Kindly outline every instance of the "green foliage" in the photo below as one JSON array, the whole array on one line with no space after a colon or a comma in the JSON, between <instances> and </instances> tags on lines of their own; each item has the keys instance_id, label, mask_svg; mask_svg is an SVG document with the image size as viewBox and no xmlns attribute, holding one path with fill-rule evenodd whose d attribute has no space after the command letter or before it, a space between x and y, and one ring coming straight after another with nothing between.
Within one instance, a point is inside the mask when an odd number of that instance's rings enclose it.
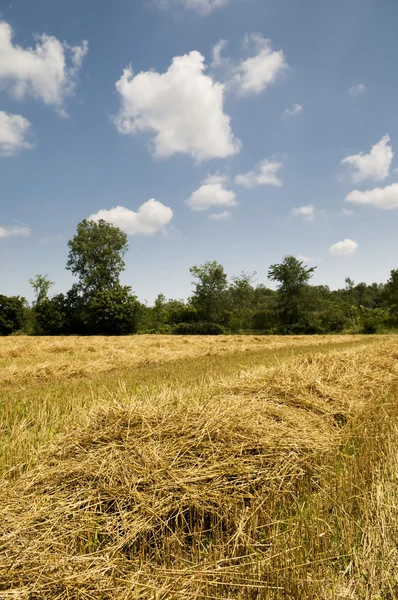
<instances>
[{"instance_id":1,"label":"green foliage","mask_svg":"<svg viewBox=\"0 0 398 600\"><path fill-rule=\"evenodd\" d=\"M268 275L269 279L278 283L278 290L287 293L297 293L306 285L316 269L316 267L307 268L303 266L305 264L293 256L286 256L282 263L273 265L269 268Z\"/></svg>"},{"instance_id":2,"label":"green foliage","mask_svg":"<svg viewBox=\"0 0 398 600\"><path fill-rule=\"evenodd\" d=\"M374 308L374 309L361 306L360 308L361 332L367 334L375 334L379 332L383 326L387 323L388 317L388 312L378 308Z\"/></svg>"},{"instance_id":3,"label":"green foliage","mask_svg":"<svg viewBox=\"0 0 398 600\"><path fill-rule=\"evenodd\" d=\"M90 302L88 309L88 313L89 333L93 334L108 335L129 335L137 332L137 301L135 297L131 295L131 288L127 286L116 286L113 288L97 292Z\"/></svg>"},{"instance_id":4,"label":"green foliage","mask_svg":"<svg viewBox=\"0 0 398 600\"><path fill-rule=\"evenodd\" d=\"M281 333L306 333L313 330L315 326L310 323L311 320L309 316L311 302L314 298L309 287L308 283L314 272L316 267L308 268L300 261L293 256L286 256L281 264L271 265L268 274L270 280L277 282L277 303L280 329Z\"/></svg>"},{"instance_id":5,"label":"green foliage","mask_svg":"<svg viewBox=\"0 0 398 600\"><path fill-rule=\"evenodd\" d=\"M24 323L25 299L18 296L8 297L4 295L0 295L0 335L5 336L10 335L22 329Z\"/></svg>"},{"instance_id":6,"label":"green foliage","mask_svg":"<svg viewBox=\"0 0 398 600\"><path fill-rule=\"evenodd\" d=\"M185 322L186 323L193 323L198 322L198 315L197 311L194 306L190 303L186 304L181 300L169 300L167 304L167 315L168 323L173 324L171 325Z\"/></svg>"},{"instance_id":7,"label":"green foliage","mask_svg":"<svg viewBox=\"0 0 398 600\"><path fill-rule=\"evenodd\" d=\"M340 302L327 301L324 303L323 310L320 312L319 317L320 323L322 328L325 333L340 333L349 325L349 321L345 309L344 303Z\"/></svg>"},{"instance_id":8,"label":"green foliage","mask_svg":"<svg viewBox=\"0 0 398 600\"><path fill-rule=\"evenodd\" d=\"M70 325L68 317L68 310L67 299L63 294L59 294L50 300L46 298L37 305L35 310L37 327L36 333L44 335L62 335L70 333Z\"/></svg>"},{"instance_id":9,"label":"green foliage","mask_svg":"<svg viewBox=\"0 0 398 600\"><path fill-rule=\"evenodd\" d=\"M0 296L0 334L7 335L21 329L22 333L53 335L124 335L134 333L152 333L190 335L218 335L227 332L242 333L254 332L273 334L307 334L351 332L375 333L398 327L398 269L392 271L386 284L355 283L351 278L345 278L345 288L332 291L325 285L309 285L316 267L310 268L293 256L286 256L281 263L271 265L268 272L269 279L277 284L276 291L254 283L255 274L244 273L229 280L222 265L214 260L190 268L194 287L192 296L186 301L170 299L159 293L152 307L138 302L130 288L120 285L119 277L125 266L123 258L128 248L127 237L120 229L102 220L98 222L83 220L77 227L77 234L68 242L69 250L67 268L80 279L67 293L48 299L48 293L53 283L47 276L39 274L29 280L35 292L33 308L23 304L22 299Z\"/></svg>"},{"instance_id":10,"label":"green foliage","mask_svg":"<svg viewBox=\"0 0 398 600\"><path fill-rule=\"evenodd\" d=\"M222 265L214 261L198 266L194 266L190 268L190 272L196 281L192 284L196 286L191 300L193 305L197 312L199 320L208 323L216 323L221 324L225 321L226 315L225 309L227 294L227 276Z\"/></svg>"},{"instance_id":11,"label":"green foliage","mask_svg":"<svg viewBox=\"0 0 398 600\"><path fill-rule=\"evenodd\" d=\"M235 332L250 328L254 307L255 290L253 286L253 281L256 273L248 274L242 272L240 276L232 278L232 283L228 290L230 311L229 324L230 329Z\"/></svg>"},{"instance_id":12,"label":"green foliage","mask_svg":"<svg viewBox=\"0 0 398 600\"><path fill-rule=\"evenodd\" d=\"M174 329L174 335L221 335L225 333L224 329L219 325L215 323L203 322L196 323L181 323L177 325Z\"/></svg>"},{"instance_id":13,"label":"green foliage","mask_svg":"<svg viewBox=\"0 0 398 600\"><path fill-rule=\"evenodd\" d=\"M251 326L250 328L257 331L263 331L269 333L271 333L273 329L276 325L276 318L275 311L271 309L267 308L263 308L254 312L252 318Z\"/></svg>"},{"instance_id":14,"label":"green foliage","mask_svg":"<svg viewBox=\"0 0 398 600\"><path fill-rule=\"evenodd\" d=\"M128 248L127 235L118 228L102 220L98 222L84 220L77 227L77 234L68 242L69 252L66 268L79 278L79 289L87 298L92 297L98 292L108 290L119 284L119 277L125 266L123 258Z\"/></svg>"},{"instance_id":15,"label":"green foliage","mask_svg":"<svg viewBox=\"0 0 398 600\"><path fill-rule=\"evenodd\" d=\"M388 307L390 320L391 325L398 326L398 268L391 271L390 277L385 286L383 292L383 298Z\"/></svg>"},{"instance_id":16,"label":"green foliage","mask_svg":"<svg viewBox=\"0 0 398 600\"><path fill-rule=\"evenodd\" d=\"M50 289L55 283L49 279L47 275L36 274L34 278L30 278L29 281L30 284L33 288L35 295L35 306L37 306L46 299L47 299L48 293Z\"/></svg>"}]
</instances>

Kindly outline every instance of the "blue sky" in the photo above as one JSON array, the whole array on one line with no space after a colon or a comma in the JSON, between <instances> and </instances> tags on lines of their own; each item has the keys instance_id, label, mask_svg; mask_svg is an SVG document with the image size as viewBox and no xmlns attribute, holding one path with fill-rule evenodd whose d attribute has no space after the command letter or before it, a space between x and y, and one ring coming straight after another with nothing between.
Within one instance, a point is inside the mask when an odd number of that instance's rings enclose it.
<instances>
[{"instance_id":1,"label":"blue sky","mask_svg":"<svg viewBox=\"0 0 398 600\"><path fill-rule=\"evenodd\" d=\"M83 217L106 218L129 233L129 249L122 281L150 303L161 291L168 297L187 297L191 290L189 267L211 259L221 261L229 275L257 271L257 283L266 283L268 267L290 253L318 266L314 282L340 288L348 275L358 282L386 281L391 269L398 267L398 237L396 231L398 200L398 160L393 156L398 140L397 100L398 96L398 3L391 0L116 0L112 2L42 0L0 3L0 294L32 296L27 279L37 273L47 273L56 283L52 292L66 291L74 281L65 268L69 241Z\"/></svg>"}]
</instances>

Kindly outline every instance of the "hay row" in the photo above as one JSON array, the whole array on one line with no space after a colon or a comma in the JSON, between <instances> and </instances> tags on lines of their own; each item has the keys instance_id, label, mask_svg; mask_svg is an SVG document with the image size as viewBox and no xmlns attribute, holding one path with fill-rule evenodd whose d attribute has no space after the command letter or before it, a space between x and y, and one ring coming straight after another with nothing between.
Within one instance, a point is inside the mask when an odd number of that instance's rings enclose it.
<instances>
[{"instance_id":1,"label":"hay row","mask_svg":"<svg viewBox=\"0 0 398 600\"><path fill-rule=\"evenodd\" d=\"M229 598L294 598L306 569L306 539L293 530L303 488L315 493L323 472L343 438L346 427L371 404L386 395L398 378L396 344L389 341L372 346L309 356L268 368L262 367L239 373L233 378L188 390L164 389L161 394L132 397L122 390L111 406L100 408L100 399L88 425L70 433L45 450L36 466L20 478L0 488L0 598L92 599ZM325 537L326 523L313 522L312 534L317 541L319 561L341 560L342 556L332 556ZM287 573L294 570L297 589L287 587ZM300 540L299 548L289 546L289 539Z\"/></svg>"}]
</instances>

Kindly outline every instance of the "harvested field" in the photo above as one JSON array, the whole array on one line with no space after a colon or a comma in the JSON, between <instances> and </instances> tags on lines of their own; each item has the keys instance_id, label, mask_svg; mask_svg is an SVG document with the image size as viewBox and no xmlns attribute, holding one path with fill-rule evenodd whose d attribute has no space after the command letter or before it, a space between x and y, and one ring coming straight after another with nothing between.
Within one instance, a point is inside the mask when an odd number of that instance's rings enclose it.
<instances>
[{"instance_id":1,"label":"harvested field","mask_svg":"<svg viewBox=\"0 0 398 600\"><path fill-rule=\"evenodd\" d=\"M0 346L0 385L36 380L47 380L63 378L88 377L99 372L114 371L150 364L163 363L180 359L194 358L210 355L258 350L266 350L291 349L303 346L324 346L328 344L347 343L347 336L316 336L310 337L294 336L287 338L283 336L221 336L217 337L153 336L139 336L135 337L111 338L103 337L73 338L69 337L47 338L18 337L2 339ZM359 341L362 336L350 336L350 341Z\"/></svg>"},{"instance_id":2,"label":"harvested field","mask_svg":"<svg viewBox=\"0 0 398 600\"><path fill-rule=\"evenodd\" d=\"M3 446L3 477L0 482L0 598L100 599L290 599L303 598L391 600L398 596L397 510L398 504L396 444L398 440L398 349L394 336L339 338L258 338L180 339L160 338L98 339L98 347L104 350L103 364L110 366L119 346L132 354L130 366L125 354L113 368L94 369L87 357L97 340L37 340L37 354L30 354L34 340L8 339L0 347L9 374L21 364L33 370L48 360L54 370L48 379L16 377L3 386L0 426L8 443ZM85 375L63 382L57 374L58 355L71 351ZM23 410L18 394L32 395ZM149 362L143 370L136 364L145 356ZM47 398L59 387L54 403ZM54 351L56 345L72 350ZM14 347L15 357L5 355ZM36 405L43 398L42 412Z\"/></svg>"}]
</instances>

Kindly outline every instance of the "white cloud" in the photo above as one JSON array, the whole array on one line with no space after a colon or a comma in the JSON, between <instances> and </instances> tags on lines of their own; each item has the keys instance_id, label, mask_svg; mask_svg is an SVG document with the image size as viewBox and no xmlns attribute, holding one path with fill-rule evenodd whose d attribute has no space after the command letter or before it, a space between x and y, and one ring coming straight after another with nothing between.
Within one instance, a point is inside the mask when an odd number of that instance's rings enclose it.
<instances>
[{"instance_id":1,"label":"white cloud","mask_svg":"<svg viewBox=\"0 0 398 600\"><path fill-rule=\"evenodd\" d=\"M174 58L170 67L165 73L161 74L154 71L144 72L134 75L131 66L125 69L122 76L116 84L116 88L121 98L121 107L115 119L115 123L119 132L125 134L134 134L140 131L147 131L154 134L154 154L159 157L168 157L178 153L188 154L199 160L214 158L224 158L232 155L239 151L240 143L232 135L229 116L223 113L224 85L216 82L204 72L206 68L203 57L197 50L185 55Z\"/></svg>"},{"instance_id":2,"label":"white cloud","mask_svg":"<svg viewBox=\"0 0 398 600\"><path fill-rule=\"evenodd\" d=\"M20 115L7 113L3 111L0 111L0 156L10 156L15 155L20 149L29 149L33 147L32 142L28 139L31 133L31 124L27 119Z\"/></svg>"},{"instance_id":3,"label":"white cloud","mask_svg":"<svg viewBox=\"0 0 398 600\"><path fill-rule=\"evenodd\" d=\"M293 104L291 108L286 108L283 114L285 115L283 116L289 117L294 116L300 114L303 110L303 109L302 105L298 104Z\"/></svg>"},{"instance_id":4,"label":"white cloud","mask_svg":"<svg viewBox=\"0 0 398 600\"><path fill-rule=\"evenodd\" d=\"M330 246L329 250L329 254L334 256L341 255L348 255L353 253L358 249L358 245L355 241L348 239L344 239L346 240L341 241Z\"/></svg>"},{"instance_id":5,"label":"white cloud","mask_svg":"<svg viewBox=\"0 0 398 600\"><path fill-rule=\"evenodd\" d=\"M98 221L102 219L116 226L129 235L153 235L164 227L169 224L173 216L173 210L152 198L140 206L137 212L121 206L117 206L109 210L101 210L89 217L90 220Z\"/></svg>"},{"instance_id":6,"label":"white cloud","mask_svg":"<svg viewBox=\"0 0 398 600\"><path fill-rule=\"evenodd\" d=\"M231 82L236 88L240 95L253 95L258 94L274 83L279 75L288 66L285 57L283 50L277 51L272 49L271 41L258 34L252 34L245 37L245 46L252 49L253 55L242 61L239 65L234 68L234 76Z\"/></svg>"},{"instance_id":7,"label":"white cloud","mask_svg":"<svg viewBox=\"0 0 398 600\"><path fill-rule=\"evenodd\" d=\"M343 208L341 213L343 217L344 216L345 216L349 217L354 215L355 214L353 210L349 209L347 209Z\"/></svg>"},{"instance_id":8,"label":"white cloud","mask_svg":"<svg viewBox=\"0 0 398 600\"><path fill-rule=\"evenodd\" d=\"M281 180L277 177L277 173L282 166L282 163L265 159L258 164L253 170L243 174L238 174L235 178L236 185L249 188L264 185L268 185L281 186L282 184Z\"/></svg>"},{"instance_id":9,"label":"white cloud","mask_svg":"<svg viewBox=\"0 0 398 600\"><path fill-rule=\"evenodd\" d=\"M361 83L351 87L349 90L349 95L354 98L359 96L363 94L366 90L366 85L362 83Z\"/></svg>"},{"instance_id":10,"label":"white cloud","mask_svg":"<svg viewBox=\"0 0 398 600\"><path fill-rule=\"evenodd\" d=\"M225 48L226 47L228 42L224 39L222 39L214 46L213 51L213 59L211 65L214 68L218 68L229 62L229 59L223 58L222 56L222 52Z\"/></svg>"},{"instance_id":11,"label":"white cloud","mask_svg":"<svg viewBox=\"0 0 398 600\"><path fill-rule=\"evenodd\" d=\"M303 217L303 219L309 221L313 221L315 218L315 210L313 206L314 205L306 205L296 208L295 207L292 211L292 215L294 216Z\"/></svg>"},{"instance_id":12,"label":"white cloud","mask_svg":"<svg viewBox=\"0 0 398 600\"><path fill-rule=\"evenodd\" d=\"M158 3L162 8L181 7L188 9L195 10L203 15L207 15L211 13L214 9L223 7L228 4L231 0L159 0Z\"/></svg>"},{"instance_id":13,"label":"white cloud","mask_svg":"<svg viewBox=\"0 0 398 600\"><path fill-rule=\"evenodd\" d=\"M0 238L4 238L18 236L26 236L30 235L30 228L27 226L7 226L9 227L0 226Z\"/></svg>"},{"instance_id":14,"label":"white cloud","mask_svg":"<svg viewBox=\"0 0 398 600\"><path fill-rule=\"evenodd\" d=\"M84 40L81 45L71 46L60 42L56 37L43 34L36 37L36 46L32 48L24 48L13 43L13 32L11 27L8 23L0 21L0 89L5 89L18 100L30 95L56 108L63 114L62 108L65 97L73 93L76 84L77 76L83 60L88 50L88 43Z\"/></svg>"},{"instance_id":15,"label":"white cloud","mask_svg":"<svg viewBox=\"0 0 398 600\"><path fill-rule=\"evenodd\" d=\"M216 220L226 220L230 218L231 216L231 212L229 211L223 211L225 212L211 214L209 215L209 219Z\"/></svg>"},{"instance_id":16,"label":"white cloud","mask_svg":"<svg viewBox=\"0 0 398 600\"><path fill-rule=\"evenodd\" d=\"M390 139L389 135L385 135L379 142L372 147L369 154L360 153L356 155L348 156L341 161L342 164L347 164L355 169L352 175L352 182L361 182L367 179L382 180L388 177L390 172L390 168L394 155L392 148L390 145Z\"/></svg>"},{"instance_id":17,"label":"white cloud","mask_svg":"<svg viewBox=\"0 0 398 600\"><path fill-rule=\"evenodd\" d=\"M296 258L300 261L309 264L313 263L317 263L321 262L321 259L319 258L314 258L308 257L304 255L297 255Z\"/></svg>"},{"instance_id":18,"label":"white cloud","mask_svg":"<svg viewBox=\"0 0 398 600\"><path fill-rule=\"evenodd\" d=\"M227 206L231 207L236 205L236 195L234 191L226 189L227 178L216 175L215 176L211 176L204 180L201 187L192 194L186 203L193 211L202 211L216 207Z\"/></svg>"},{"instance_id":19,"label":"white cloud","mask_svg":"<svg viewBox=\"0 0 398 600\"><path fill-rule=\"evenodd\" d=\"M375 188L371 190L362 191L356 190L353 191L346 196L346 201L356 204L367 205L371 205L384 210L389 210L398 208L398 182L382 188Z\"/></svg>"}]
</instances>

